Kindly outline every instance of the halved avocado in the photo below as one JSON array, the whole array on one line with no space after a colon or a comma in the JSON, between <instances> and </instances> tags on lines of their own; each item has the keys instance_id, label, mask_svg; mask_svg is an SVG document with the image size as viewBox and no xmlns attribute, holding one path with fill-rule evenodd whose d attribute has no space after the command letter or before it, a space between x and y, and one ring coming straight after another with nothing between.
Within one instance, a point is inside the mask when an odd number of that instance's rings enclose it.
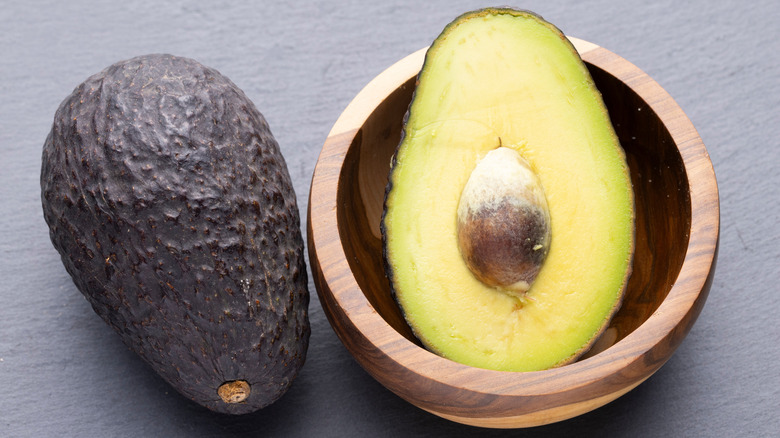
<instances>
[{"instance_id":1,"label":"halved avocado","mask_svg":"<svg viewBox=\"0 0 780 438\"><path fill-rule=\"evenodd\" d=\"M394 157L386 195L382 226L386 270L395 297L416 337L432 352L466 365L497 370L522 371L547 369L573 361L590 347L619 307L630 274L634 243L634 204L628 165L600 94L579 55L560 30L533 13L508 9L485 9L464 14L448 25L428 50L406 118L402 140ZM473 174L483 191L490 193L496 183L482 177L496 172L480 170L487 155L500 148L515 152L533 173L546 201L538 208L549 233L523 234L533 224L518 215L520 210L492 208L503 200L537 205L520 195L494 195L480 215L503 235L474 235L457 209L470 190L463 191ZM511 287L511 280L490 279L487 270L467 260L474 255L463 240L481 241L492 238L495 243L539 239L513 255L482 260L499 268L524 270L516 258L527 258L536 272L527 272L528 284L518 289ZM498 187L497 193L518 193ZM500 164L514 159L490 159Z\"/></svg>"}]
</instances>

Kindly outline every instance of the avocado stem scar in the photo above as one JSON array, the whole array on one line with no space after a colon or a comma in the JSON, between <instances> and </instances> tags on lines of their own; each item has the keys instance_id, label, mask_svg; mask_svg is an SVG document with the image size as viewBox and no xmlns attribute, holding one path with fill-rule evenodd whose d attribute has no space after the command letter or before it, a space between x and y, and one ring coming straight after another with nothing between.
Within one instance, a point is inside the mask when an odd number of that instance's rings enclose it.
<instances>
[{"instance_id":1,"label":"avocado stem scar","mask_svg":"<svg viewBox=\"0 0 780 438\"><path fill-rule=\"evenodd\" d=\"M243 380L226 381L218 388L217 392L223 402L232 404L244 402L248 398L251 391L251 387L247 381Z\"/></svg>"}]
</instances>

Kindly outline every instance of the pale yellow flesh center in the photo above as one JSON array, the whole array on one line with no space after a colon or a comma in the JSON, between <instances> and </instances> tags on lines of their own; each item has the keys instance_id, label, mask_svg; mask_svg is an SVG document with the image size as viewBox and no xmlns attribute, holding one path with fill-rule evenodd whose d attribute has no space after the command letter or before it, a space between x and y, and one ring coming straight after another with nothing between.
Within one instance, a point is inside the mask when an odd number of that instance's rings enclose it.
<instances>
[{"instance_id":1,"label":"pale yellow flesh center","mask_svg":"<svg viewBox=\"0 0 780 438\"><path fill-rule=\"evenodd\" d=\"M625 161L594 86L561 37L535 21L496 16L487 24L476 19L459 24L433 46L422 74L393 173L386 217L388 257L393 271L394 288L410 325L429 348L458 362L486 368L521 371L548 368L580 350L601 327L619 298L632 251L632 198ZM469 272L457 249L456 216L460 194L477 162L494 148L499 137L528 161L535 170L544 189L550 211L552 241L547 259L524 302L480 283Z\"/></svg>"}]
</instances>

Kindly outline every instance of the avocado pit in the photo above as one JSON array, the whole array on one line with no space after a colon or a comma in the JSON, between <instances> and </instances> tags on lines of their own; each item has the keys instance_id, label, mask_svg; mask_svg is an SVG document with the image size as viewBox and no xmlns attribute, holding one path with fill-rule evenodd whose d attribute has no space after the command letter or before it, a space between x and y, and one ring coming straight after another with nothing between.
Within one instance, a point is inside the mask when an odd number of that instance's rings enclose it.
<instances>
[{"instance_id":1,"label":"avocado pit","mask_svg":"<svg viewBox=\"0 0 780 438\"><path fill-rule=\"evenodd\" d=\"M550 217L545 195L538 177L518 152L508 147L500 146L486 154L472 172L461 194L457 212L457 230L459 250L465 262L475 277L484 283L510 294L521 297L527 292L539 272L548 252L550 241Z\"/></svg>"}]
</instances>

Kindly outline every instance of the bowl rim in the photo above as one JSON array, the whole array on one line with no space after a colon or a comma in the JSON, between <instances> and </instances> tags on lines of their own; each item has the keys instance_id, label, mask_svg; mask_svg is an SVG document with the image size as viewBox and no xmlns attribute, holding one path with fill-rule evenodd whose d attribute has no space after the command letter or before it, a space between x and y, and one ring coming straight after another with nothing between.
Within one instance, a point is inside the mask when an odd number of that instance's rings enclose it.
<instances>
[{"instance_id":1,"label":"bowl rim","mask_svg":"<svg viewBox=\"0 0 780 438\"><path fill-rule=\"evenodd\" d=\"M332 300L353 326L349 333L361 336L360 345L369 345L397 365L439 384L480 393L522 397L535 397L585 388L600 380L623 373L624 390L613 393L595 394L605 397L604 404L630 390L652 375L669 357L664 358L650 369L641 364L643 357L663 343L670 357L692 325L702 308L712 279L718 248L720 220L718 188L713 167L705 146L691 122L668 93L642 70L619 56L597 45L580 39L568 37L584 60L623 81L649 105L669 131L679 151L689 182L691 210L688 244L680 271L663 302L642 324L614 345L595 355L558 368L539 371L515 372L487 370L460 364L431 353L408 340L389 325L370 304L350 269L346 275L335 267L347 258L342 242L349 237L341 235L337 215L337 196L342 166L352 140L377 105L404 83L418 73L424 60L427 46L399 60L369 82L348 105L333 126L323 147L313 174L309 202L309 252L317 255L317 263ZM398 388L389 388L408 400L410 396ZM329 304L322 302L332 326ZM327 229L334 230L338 238L328 237ZM454 416L471 416L461 410ZM310 223L314 211L318 223Z\"/></svg>"}]
</instances>

